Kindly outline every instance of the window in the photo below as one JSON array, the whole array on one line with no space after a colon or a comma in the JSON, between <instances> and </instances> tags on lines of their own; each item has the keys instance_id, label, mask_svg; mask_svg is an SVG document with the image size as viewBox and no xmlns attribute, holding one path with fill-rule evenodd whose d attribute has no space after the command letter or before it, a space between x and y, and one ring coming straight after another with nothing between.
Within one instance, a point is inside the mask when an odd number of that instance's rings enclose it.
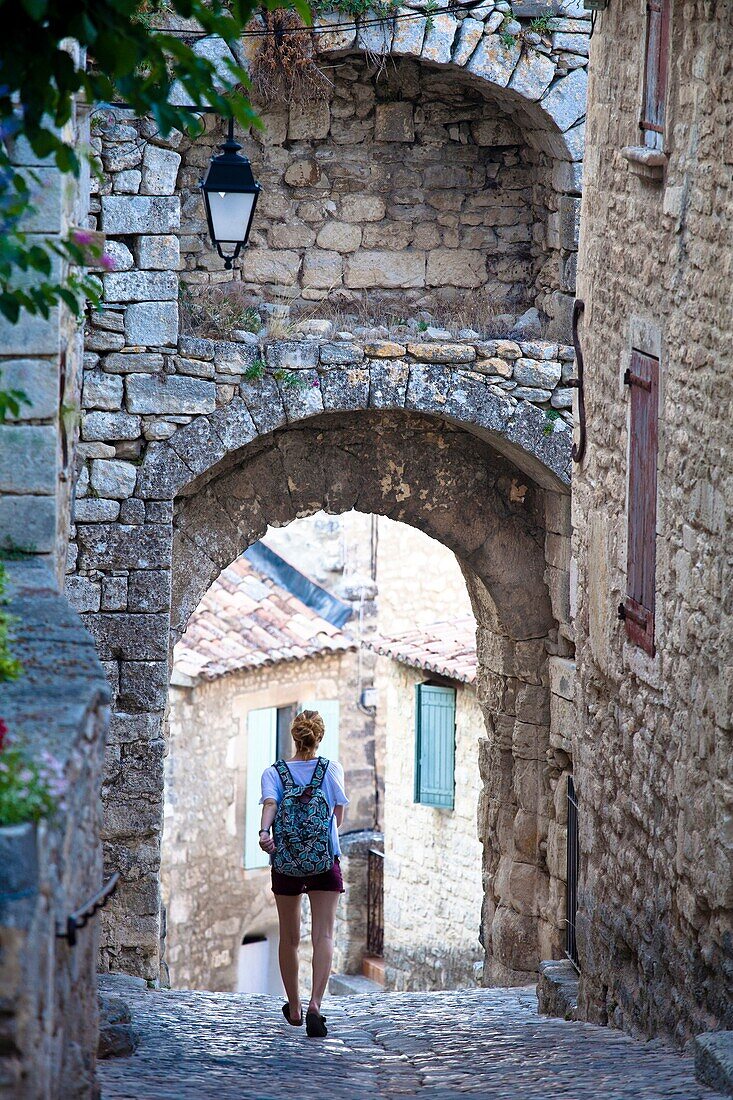
<instances>
[{"instance_id":1,"label":"window","mask_svg":"<svg viewBox=\"0 0 733 1100\"><path fill-rule=\"evenodd\" d=\"M454 807L455 715L456 692L454 688L428 684L419 684L416 688L416 744L415 767L415 802L450 809Z\"/></svg>"},{"instance_id":2,"label":"window","mask_svg":"<svg viewBox=\"0 0 733 1100\"><path fill-rule=\"evenodd\" d=\"M654 630L656 550L656 519L658 428L657 424L659 363L657 359L633 349L630 367L623 380L629 385L631 397L629 427L629 467L627 512L628 528L627 551L627 594L620 611L629 639L654 656Z\"/></svg>"},{"instance_id":3,"label":"window","mask_svg":"<svg viewBox=\"0 0 733 1100\"><path fill-rule=\"evenodd\" d=\"M647 26L643 107L640 125L644 135L644 145L651 149L662 151L665 122L666 91L669 59L670 0L647 0Z\"/></svg>"}]
</instances>

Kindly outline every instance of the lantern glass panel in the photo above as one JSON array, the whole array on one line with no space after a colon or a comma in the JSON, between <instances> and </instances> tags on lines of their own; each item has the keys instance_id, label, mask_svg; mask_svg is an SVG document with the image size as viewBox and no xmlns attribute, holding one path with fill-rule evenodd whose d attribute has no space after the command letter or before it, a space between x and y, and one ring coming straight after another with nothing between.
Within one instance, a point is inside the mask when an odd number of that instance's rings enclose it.
<instances>
[{"instance_id":1,"label":"lantern glass panel","mask_svg":"<svg viewBox=\"0 0 733 1100\"><path fill-rule=\"evenodd\" d=\"M249 225L256 194L232 192L210 192L208 194L214 238L221 245L244 242Z\"/></svg>"}]
</instances>

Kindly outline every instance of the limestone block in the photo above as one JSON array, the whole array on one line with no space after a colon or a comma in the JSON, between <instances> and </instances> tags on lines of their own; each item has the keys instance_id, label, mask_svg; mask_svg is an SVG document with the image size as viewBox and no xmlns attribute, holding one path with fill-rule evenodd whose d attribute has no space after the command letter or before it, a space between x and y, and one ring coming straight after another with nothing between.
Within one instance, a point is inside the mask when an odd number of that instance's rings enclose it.
<instances>
[{"instance_id":1,"label":"limestone block","mask_svg":"<svg viewBox=\"0 0 733 1100\"><path fill-rule=\"evenodd\" d=\"M486 281L486 258L484 253L478 250L437 248L428 253L426 280L427 286L447 286L473 288L483 286Z\"/></svg>"},{"instance_id":2,"label":"limestone block","mask_svg":"<svg viewBox=\"0 0 733 1100\"><path fill-rule=\"evenodd\" d=\"M560 199L560 245L562 249L574 250L578 248L580 221L580 208L581 202L580 198L564 194Z\"/></svg>"},{"instance_id":3,"label":"limestone block","mask_svg":"<svg viewBox=\"0 0 733 1100\"><path fill-rule=\"evenodd\" d=\"M92 489L98 496L113 499L127 499L134 491L137 474L136 467L127 461L98 459L92 462L90 481Z\"/></svg>"},{"instance_id":4,"label":"limestone block","mask_svg":"<svg viewBox=\"0 0 733 1100\"><path fill-rule=\"evenodd\" d=\"M96 329L92 329L91 331L87 331L85 338L85 352L95 352L116 351L123 347L125 343L124 336L118 333Z\"/></svg>"},{"instance_id":5,"label":"limestone block","mask_svg":"<svg viewBox=\"0 0 733 1100\"><path fill-rule=\"evenodd\" d=\"M494 956L511 969L528 972L535 971L539 963L539 948L536 919L533 915L515 913L512 909L501 906L496 911L491 928L491 936Z\"/></svg>"},{"instance_id":6,"label":"limestone block","mask_svg":"<svg viewBox=\"0 0 733 1100\"><path fill-rule=\"evenodd\" d=\"M13 496L3 493L0 497L0 546L9 549L26 550L35 553L49 553L56 549L56 498L52 496L41 496L33 495Z\"/></svg>"},{"instance_id":7,"label":"limestone block","mask_svg":"<svg viewBox=\"0 0 733 1100\"><path fill-rule=\"evenodd\" d=\"M507 360L515 360L521 357L521 350L520 346L517 342L508 340L497 340L494 345L496 355L501 358Z\"/></svg>"},{"instance_id":8,"label":"limestone block","mask_svg":"<svg viewBox=\"0 0 733 1100\"><path fill-rule=\"evenodd\" d=\"M364 357L364 349L357 345L344 342L343 343L323 344L320 350L320 361L324 364L347 364L358 363L362 361Z\"/></svg>"},{"instance_id":9,"label":"limestone block","mask_svg":"<svg viewBox=\"0 0 733 1100\"><path fill-rule=\"evenodd\" d=\"M181 156L176 151L148 144L145 149L142 162L142 168L141 195L173 195L175 191L178 172L181 162Z\"/></svg>"},{"instance_id":10,"label":"limestone block","mask_svg":"<svg viewBox=\"0 0 733 1100\"><path fill-rule=\"evenodd\" d=\"M176 301L157 301L155 302L136 302L129 305L125 313L125 342L132 346L158 346L176 345L178 338L178 306Z\"/></svg>"},{"instance_id":11,"label":"limestone block","mask_svg":"<svg viewBox=\"0 0 733 1100\"><path fill-rule=\"evenodd\" d=\"M134 245L135 261L138 268L171 271L178 270L180 263L180 252L179 237L175 235L163 234L159 235L147 235L138 237Z\"/></svg>"},{"instance_id":12,"label":"limestone block","mask_svg":"<svg viewBox=\"0 0 733 1100\"><path fill-rule=\"evenodd\" d=\"M537 404L544 404L549 402L552 395L552 391L540 388L528 387L516 387L511 391L512 397L517 400L533 402Z\"/></svg>"},{"instance_id":13,"label":"limestone block","mask_svg":"<svg viewBox=\"0 0 733 1100\"><path fill-rule=\"evenodd\" d=\"M418 58L422 56L422 49L427 23L427 19L418 12L403 8L399 8L397 13L398 17L394 24L394 34L391 49L392 56L412 56Z\"/></svg>"},{"instance_id":14,"label":"limestone block","mask_svg":"<svg viewBox=\"0 0 733 1100\"><path fill-rule=\"evenodd\" d=\"M113 576L111 577L103 577L101 585L101 597L100 606L101 610L125 610L127 607L127 597L128 585L126 576Z\"/></svg>"},{"instance_id":15,"label":"limestone block","mask_svg":"<svg viewBox=\"0 0 733 1100\"><path fill-rule=\"evenodd\" d=\"M84 415L82 419L81 434L83 440L133 440L139 438L141 427L140 417L123 412L92 412Z\"/></svg>"},{"instance_id":16,"label":"limestone block","mask_svg":"<svg viewBox=\"0 0 733 1100\"><path fill-rule=\"evenodd\" d=\"M333 11L329 12L320 12L314 20L314 38L316 50L320 53L325 53L350 49L356 41L356 29L353 17L346 14Z\"/></svg>"},{"instance_id":17,"label":"limestone block","mask_svg":"<svg viewBox=\"0 0 733 1100\"><path fill-rule=\"evenodd\" d=\"M406 361L399 359L393 360L370 360L370 378L369 401L370 406L374 408L403 408L405 403L409 376L409 367Z\"/></svg>"},{"instance_id":18,"label":"limestone block","mask_svg":"<svg viewBox=\"0 0 733 1100\"><path fill-rule=\"evenodd\" d=\"M128 583L128 606L131 611L142 612L164 612L170 604L171 573L167 570L144 569L146 570L135 570L129 574Z\"/></svg>"},{"instance_id":19,"label":"limestone block","mask_svg":"<svg viewBox=\"0 0 733 1100\"><path fill-rule=\"evenodd\" d=\"M358 28L357 39L358 48L368 53L379 55L389 53L393 35L393 25L391 19L380 19L378 12L369 8L360 19Z\"/></svg>"},{"instance_id":20,"label":"limestone block","mask_svg":"<svg viewBox=\"0 0 733 1100\"><path fill-rule=\"evenodd\" d=\"M160 570L169 568L171 559L171 538L169 529L166 525L150 524L132 526L113 523L80 527L77 534L79 547L79 564L81 569L104 568L102 569Z\"/></svg>"},{"instance_id":21,"label":"limestone block","mask_svg":"<svg viewBox=\"0 0 733 1100\"><path fill-rule=\"evenodd\" d=\"M467 70L495 85L505 87L508 83L520 57L521 47L515 43L509 47L505 46L497 36L485 34L467 65Z\"/></svg>"},{"instance_id":22,"label":"limestone block","mask_svg":"<svg viewBox=\"0 0 733 1100\"><path fill-rule=\"evenodd\" d=\"M314 187L321 179L322 173L318 164L313 158L303 158L289 162L283 177L286 184L291 187L300 188Z\"/></svg>"},{"instance_id":23,"label":"limestone block","mask_svg":"<svg viewBox=\"0 0 733 1100\"><path fill-rule=\"evenodd\" d=\"M344 196L341 203L341 217L344 222L380 222L384 217L386 209L384 200L376 196L364 194L350 194Z\"/></svg>"},{"instance_id":24,"label":"limestone block","mask_svg":"<svg viewBox=\"0 0 733 1100\"><path fill-rule=\"evenodd\" d=\"M584 156L585 142L585 121L569 129L565 134L565 144L567 152L573 162L581 162Z\"/></svg>"},{"instance_id":25,"label":"limestone block","mask_svg":"<svg viewBox=\"0 0 733 1100\"><path fill-rule=\"evenodd\" d=\"M476 355L475 348L469 345L434 343L414 343L408 345L408 351L414 358L426 362L440 364L453 364L474 362Z\"/></svg>"},{"instance_id":26,"label":"limestone block","mask_svg":"<svg viewBox=\"0 0 733 1100\"><path fill-rule=\"evenodd\" d=\"M180 228L180 201L178 197L144 196L103 196L101 200L101 228L107 235L166 234Z\"/></svg>"},{"instance_id":27,"label":"limestone block","mask_svg":"<svg viewBox=\"0 0 733 1100\"><path fill-rule=\"evenodd\" d=\"M342 222L327 222L317 235L316 242L320 248L335 251L339 253L347 253L355 251L361 245L362 233L361 229L357 226Z\"/></svg>"},{"instance_id":28,"label":"limestone block","mask_svg":"<svg viewBox=\"0 0 733 1100\"><path fill-rule=\"evenodd\" d=\"M119 517L120 507L119 502L115 500L99 499L91 497L76 500L74 504L74 519L77 524L86 524L107 523L115 521Z\"/></svg>"},{"instance_id":29,"label":"limestone block","mask_svg":"<svg viewBox=\"0 0 733 1100\"><path fill-rule=\"evenodd\" d=\"M508 86L526 99L535 101L540 99L548 88L555 75L555 62L550 58L536 50L526 49L522 53L510 80Z\"/></svg>"},{"instance_id":30,"label":"limestone block","mask_svg":"<svg viewBox=\"0 0 733 1100\"><path fill-rule=\"evenodd\" d=\"M571 388L559 387L553 393L551 399L551 404L553 408L560 409L572 409L573 405L573 396L575 391Z\"/></svg>"},{"instance_id":31,"label":"limestone block","mask_svg":"<svg viewBox=\"0 0 733 1100\"><path fill-rule=\"evenodd\" d=\"M113 173L136 168L142 160L143 150L134 140L124 142L110 142L105 144L102 151L102 158L105 170L109 173Z\"/></svg>"},{"instance_id":32,"label":"limestone block","mask_svg":"<svg viewBox=\"0 0 733 1100\"><path fill-rule=\"evenodd\" d=\"M483 21L469 16L459 24L460 28L452 59L455 65L466 65L483 35L484 31Z\"/></svg>"},{"instance_id":33,"label":"limestone block","mask_svg":"<svg viewBox=\"0 0 733 1100\"><path fill-rule=\"evenodd\" d=\"M413 111L413 105L408 101L396 101L377 105L375 119L375 140L386 142L413 142L415 137Z\"/></svg>"},{"instance_id":34,"label":"limestone block","mask_svg":"<svg viewBox=\"0 0 733 1100\"><path fill-rule=\"evenodd\" d=\"M21 404L17 418L8 416L8 420L19 420L17 421L48 419L56 415L58 404L58 383L55 366L51 361L34 359L20 359L16 360L3 360L0 369L0 381L3 388L9 390L15 389L23 391L29 399L30 404Z\"/></svg>"},{"instance_id":35,"label":"limestone block","mask_svg":"<svg viewBox=\"0 0 733 1100\"><path fill-rule=\"evenodd\" d=\"M121 409L123 393L123 383L121 378L98 370L84 372L83 397L82 402L85 409L95 409L116 411Z\"/></svg>"},{"instance_id":36,"label":"limestone block","mask_svg":"<svg viewBox=\"0 0 733 1100\"><path fill-rule=\"evenodd\" d=\"M169 672L167 661L124 660L120 662L120 682L117 702L118 706L132 712L147 711L163 711L166 705Z\"/></svg>"},{"instance_id":37,"label":"limestone block","mask_svg":"<svg viewBox=\"0 0 733 1100\"><path fill-rule=\"evenodd\" d=\"M106 356L102 364L104 372L116 374L155 372L163 371L164 362L163 355L156 353L129 352L127 353L114 353Z\"/></svg>"},{"instance_id":38,"label":"limestone block","mask_svg":"<svg viewBox=\"0 0 733 1100\"><path fill-rule=\"evenodd\" d=\"M64 591L71 605L77 613L96 612L100 609L101 591L99 582L87 577L77 575L66 577Z\"/></svg>"},{"instance_id":39,"label":"limestone block","mask_svg":"<svg viewBox=\"0 0 733 1100\"><path fill-rule=\"evenodd\" d=\"M104 275L104 293L106 301L119 302L161 301L176 299L178 295L178 280L176 274L171 271L148 272L144 271L128 271Z\"/></svg>"},{"instance_id":40,"label":"limestone block","mask_svg":"<svg viewBox=\"0 0 733 1100\"><path fill-rule=\"evenodd\" d=\"M513 377L520 386L535 387L552 390L560 380L562 367L559 361L538 361L526 358L519 358L514 362Z\"/></svg>"},{"instance_id":41,"label":"limestone block","mask_svg":"<svg viewBox=\"0 0 733 1100\"><path fill-rule=\"evenodd\" d=\"M451 61L452 50L457 31L461 24L454 16L446 13L439 13L431 16L422 51L422 60L445 65Z\"/></svg>"},{"instance_id":42,"label":"limestone block","mask_svg":"<svg viewBox=\"0 0 733 1100\"><path fill-rule=\"evenodd\" d=\"M299 252L284 250L274 252L267 249L259 249L249 248L246 254L244 265L244 273L247 282L251 282L259 284L268 283L274 283L286 286L293 285L297 280L300 268L301 258Z\"/></svg>"},{"instance_id":43,"label":"limestone block","mask_svg":"<svg viewBox=\"0 0 733 1100\"><path fill-rule=\"evenodd\" d=\"M495 146L500 147L505 146L520 145L524 142L518 129L511 121L504 119L486 119L471 124L471 132L475 142L482 146Z\"/></svg>"},{"instance_id":44,"label":"limestone block","mask_svg":"<svg viewBox=\"0 0 733 1100\"><path fill-rule=\"evenodd\" d=\"M403 288L425 286L425 254L421 252L410 252L394 253L378 250L362 250L349 257L346 262L345 284L356 289L377 287L392 288Z\"/></svg>"},{"instance_id":45,"label":"limestone block","mask_svg":"<svg viewBox=\"0 0 733 1100\"><path fill-rule=\"evenodd\" d=\"M392 341L384 340L366 343L364 347L364 354L370 358L397 358L403 356L406 352L406 345L396 343Z\"/></svg>"},{"instance_id":46,"label":"limestone block","mask_svg":"<svg viewBox=\"0 0 733 1100\"><path fill-rule=\"evenodd\" d=\"M142 173L136 169L130 169L115 174L113 181L113 190L115 193L128 194L135 194L139 193L142 179Z\"/></svg>"},{"instance_id":47,"label":"limestone block","mask_svg":"<svg viewBox=\"0 0 733 1100\"><path fill-rule=\"evenodd\" d=\"M346 370L325 371L321 377L321 389L323 396L323 405L326 410L339 410L362 409L368 404L370 374L367 367L350 365Z\"/></svg>"},{"instance_id":48,"label":"limestone block","mask_svg":"<svg viewBox=\"0 0 733 1100\"><path fill-rule=\"evenodd\" d=\"M303 266L303 287L327 289L342 285L343 263L341 255L336 252L314 250L306 253Z\"/></svg>"},{"instance_id":49,"label":"limestone block","mask_svg":"<svg viewBox=\"0 0 733 1100\"><path fill-rule=\"evenodd\" d=\"M315 231L309 226L303 222L291 222L273 224L269 232L270 243L273 248L278 249L309 248L314 244L316 237Z\"/></svg>"},{"instance_id":50,"label":"limestone block","mask_svg":"<svg viewBox=\"0 0 733 1100\"><path fill-rule=\"evenodd\" d=\"M511 363L497 357L493 357L488 359L478 360L472 369L491 375L497 375L505 379L509 379L512 377L513 367Z\"/></svg>"},{"instance_id":51,"label":"limestone block","mask_svg":"<svg viewBox=\"0 0 733 1100\"><path fill-rule=\"evenodd\" d=\"M141 614L109 613L101 612L84 616L84 624L95 639L99 656L104 660L119 658L129 661L165 660L167 656L169 617L164 614Z\"/></svg>"},{"instance_id":52,"label":"limestone block","mask_svg":"<svg viewBox=\"0 0 733 1100\"><path fill-rule=\"evenodd\" d=\"M317 367L319 360L319 350L316 343L309 341L279 341L266 346L266 362L271 369L294 370Z\"/></svg>"},{"instance_id":53,"label":"limestone block","mask_svg":"<svg viewBox=\"0 0 733 1100\"><path fill-rule=\"evenodd\" d=\"M235 80L231 67L237 61L226 42L219 35L209 35L197 40L193 46L194 54L209 61L213 67L212 83L215 89L220 92L234 84ZM196 105L181 82L177 81L172 86L168 98L170 103L177 106L191 106Z\"/></svg>"},{"instance_id":54,"label":"limestone block","mask_svg":"<svg viewBox=\"0 0 733 1100\"><path fill-rule=\"evenodd\" d=\"M130 270L134 264L134 258L128 247L121 241L111 240L105 244L105 253L110 256L114 262L114 271L118 272Z\"/></svg>"},{"instance_id":55,"label":"limestone block","mask_svg":"<svg viewBox=\"0 0 733 1100\"><path fill-rule=\"evenodd\" d=\"M586 33L569 33L560 31L552 34L552 46L554 51L562 51L576 54L582 57L587 57L589 53L589 35Z\"/></svg>"},{"instance_id":56,"label":"limestone block","mask_svg":"<svg viewBox=\"0 0 733 1100\"><path fill-rule=\"evenodd\" d=\"M31 233L57 233L62 227L63 208L62 189L62 174L54 167L38 167L28 171L23 169L19 172L28 187L32 211L23 217L23 231Z\"/></svg>"},{"instance_id":57,"label":"limestone block","mask_svg":"<svg viewBox=\"0 0 733 1100\"><path fill-rule=\"evenodd\" d=\"M26 493L54 493L56 486L57 431L55 426L0 424L0 491L19 494Z\"/></svg>"},{"instance_id":58,"label":"limestone block","mask_svg":"<svg viewBox=\"0 0 733 1100\"><path fill-rule=\"evenodd\" d=\"M543 110L550 116L562 132L568 131L584 116L586 109L587 83L587 73L585 69L575 69L563 78L557 81L544 96L541 101Z\"/></svg>"},{"instance_id":59,"label":"limestone block","mask_svg":"<svg viewBox=\"0 0 733 1100\"><path fill-rule=\"evenodd\" d=\"M132 374L127 376L125 383L127 409L132 413L155 414L193 414L213 412L216 406L216 383L186 376L164 375Z\"/></svg>"},{"instance_id":60,"label":"limestone block","mask_svg":"<svg viewBox=\"0 0 733 1100\"><path fill-rule=\"evenodd\" d=\"M315 140L327 137L330 127L330 111L329 104L322 100L316 100L312 102L295 103L291 104L288 117L288 125L287 136L289 140Z\"/></svg>"}]
</instances>

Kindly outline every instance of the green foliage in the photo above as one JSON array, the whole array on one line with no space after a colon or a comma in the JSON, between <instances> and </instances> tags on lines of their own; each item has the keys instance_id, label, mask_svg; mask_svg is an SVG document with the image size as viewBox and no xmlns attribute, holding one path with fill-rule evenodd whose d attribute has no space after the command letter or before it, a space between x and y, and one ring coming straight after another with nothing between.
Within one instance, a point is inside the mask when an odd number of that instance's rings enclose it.
<instances>
[{"instance_id":1,"label":"green foliage","mask_svg":"<svg viewBox=\"0 0 733 1100\"><path fill-rule=\"evenodd\" d=\"M5 596L7 584L7 573L1 561L0 564L0 683L15 680L20 676L22 669L20 662L12 656L9 636L13 621L13 617L3 610L3 605L6 601Z\"/></svg>"},{"instance_id":2,"label":"green foliage","mask_svg":"<svg viewBox=\"0 0 733 1100\"><path fill-rule=\"evenodd\" d=\"M499 30L498 36L502 44L505 49L510 49L516 44L516 36L511 31L505 30Z\"/></svg>"},{"instance_id":3,"label":"green foliage","mask_svg":"<svg viewBox=\"0 0 733 1100\"><path fill-rule=\"evenodd\" d=\"M543 411L548 422L543 429L543 435L548 436L554 432L554 422L561 418L561 414L557 410L551 409L546 409Z\"/></svg>"},{"instance_id":4,"label":"green foliage","mask_svg":"<svg viewBox=\"0 0 733 1100\"><path fill-rule=\"evenodd\" d=\"M259 357L249 364L243 374L244 381L256 381L261 379L265 373L265 364Z\"/></svg>"},{"instance_id":5,"label":"green foliage","mask_svg":"<svg viewBox=\"0 0 733 1100\"><path fill-rule=\"evenodd\" d=\"M548 12L542 14L531 20L529 27L530 30L544 37L548 36L552 33L553 25L553 16Z\"/></svg>"},{"instance_id":6,"label":"green foliage","mask_svg":"<svg viewBox=\"0 0 733 1100\"><path fill-rule=\"evenodd\" d=\"M273 371L273 376L277 381L281 382L284 388L293 389L304 389L317 384L310 381L308 377L302 372L283 369L279 368Z\"/></svg>"},{"instance_id":7,"label":"green foliage","mask_svg":"<svg viewBox=\"0 0 733 1100\"><path fill-rule=\"evenodd\" d=\"M425 9L426 17L426 30L430 31L434 25L434 21L433 17L439 7L439 3L438 0L426 0Z\"/></svg>"},{"instance_id":8,"label":"green foliage","mask_svg":"<svg viewBox=\"0 0 733 1100\"><path fill-rule=\"evenodd\" d=\"M31 401L24 391L17 389L13 389L5 390L0 387L0 424L10 416L14 418L18 417L20 413L21 405L25 404L30 405Z\"/></svg>"},{"instance_id":9,"label":"green foliage","mask_svg":"<svg viewBox=\"0 0 733 1100\"><path fill-rule=\"evenodd\" d=\"M39 761L33 760L23 747L8 741L6 724L0 719L0 826L15 825L38 820L50 816L59 808L64 806L63 797L67 789L62 766L50 753L42 753Z\"/></svg>"},{"instance_id":10,"label":"green foliage","mask_svg":"<svg viewBox=\"0 0 733 1100\"><path fill-rule=\"evenodd\" d=\"M138 116L151 115L163 135L175 128L194 133L200 125L192 111L169 104L168 96L173 83L179 80L194 102L215 108L223 117L234 117L244 128L259 123L247 98L237 86L249 87L246 71L231 61L226 78L216 77L214 63L195 54L189 40L158 27L162 10L196 22L206 34L219 35L230 44L237 40L255 8L254 0L77 0L71 5L64 0L22 0L12 12L12 47L3 51L0 115L0 313L14 323L21 309L45 316L62 301L77 315L88 297L96 304L100 298L93 282L73 271L59 279L54 273L54 259L59 256L65 265L83 264L85 257L74 241L53 242L25 234L20 227L33 209L28 181L10 160L14 140L24 136L37 158L51 160L62 172L78 175L85 152L74 147L71 126L76 96L91 105L123 100ZM306 20L309 14L306 0L290 0ZM276 0L264 0L267 7L284 6ZM86 50L91 60L84 63Z\"/></svg>"},{"instance_id":11,"label":"green foliage","mask_svg":"<svg viewBox=\"0 0 733 1100\"><path fill-rule=\"evenodd\" d=\"M418 321L417 328L419 332L426 332L429 326L428 322L424 321Z\"/></svg>"},{"instance_id":12,"label":"green foliage","mask_svg":"<svg viewBox=\"0 0 733 1100\"><path fill-rule=\"evenodd\" d=\"M316 0L311 6L316 15L326 11L336 11L355 19L367 15L378 18L387 19L393 16L398 10L400 6L399 0Z\"/></svg>"}]
</instances>

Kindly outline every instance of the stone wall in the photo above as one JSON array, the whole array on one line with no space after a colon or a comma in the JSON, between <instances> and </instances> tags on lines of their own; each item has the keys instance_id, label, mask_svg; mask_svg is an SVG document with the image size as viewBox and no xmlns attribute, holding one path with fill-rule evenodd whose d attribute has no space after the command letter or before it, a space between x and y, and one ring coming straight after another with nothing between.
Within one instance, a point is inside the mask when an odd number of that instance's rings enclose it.
<instances>
[{"instance_id":1,"label":"stone wall","mask_svg":"<svg viewBox=\"0 0 733 1100\"><path fill-rule=\"evenodd\" d=\"M482 849L477 832L477 810L482 781L478 767L478 741L486 736L483 712L471 687L456 683L455 808L449 811L414 802L415 726L415 685L430 679L430 674L406 667L386 657L378 657L376 678L380 700L379 720L384 723L386 748L384 822L384 887L385 973L387 988L404 990L453 988L475 984L484 954L479 941L483 895Z\"/></svg>"},{"instance_id":2,"label":"stone wall","mask_svg":"<svg viewBox=\"0 0 733 1100\"><path fill-rule=\"evenodd\" d=\"M597 21L592 50L587 168L579 292L587 303L583 329L589 452L574 481L574 553L577 560L577 630L579 665L579 712L575 768L581 823L580 950L581 965L580 1008L585 1017L646 1034L668 1034L681 1043L699 1030L733 1027L730 975L733 879L731 836L731 582L726 504L731 498L731 390L730 227L720 213L730 208L733 117L730 93L731 7L686 0L672 6L670 73L663 163L654 177L622 151L637 144L645 34L643 6L623 2L610 5ZM626 593L626 545L628 388L621 383L633 347L660 359L655 655L651 658L627 640L616 610Z\"/></svg>"},{"instance_id":3,"label":"stone wall","mask_svg":"<svg viewBox=\"0 0 733 1100\"><path fill-rule=\"evenodd\" d=\"M343 830L365 829L373 825L375 785L372 720L357 709L357 656L351 652L271 665L263 669L233 673L189 687L172 687L171 698L169 752L166 763L165 811L161 869L163 902L166 908L166 960L173 987L235 991L238 949L245 935L268 934L273 952L277 945L277 917L267 868L243 869L247 766L247 715L250 710L268 706L284 706L307 697L340 699L340 759L344 766L349 803Z\"/></svg>"},{"instance_id":4,"label":"stone wall","mask_svg":"<svg viewBox=\"0 0 733 1100\"><path fill-rule=\"evenodd\" d=\"M34 827L0 827L0 1096L9 1100L89 1100L96 1095L95 1078L97 1035L96 971L99 917L79 932L75 947L57 936L68 916L95 895L102 885L102 853L99 839L101 811L99 795L109 692L90 637L57 591L55 578L47 565L27 558L6 563L10 585L8 611L16 617L13 652L25 665L20 680L2 687L2 715L12 736L20 731L34 755L47 751L57 759L66 787L58 813Z\"/></svg>"}]
</instances>

